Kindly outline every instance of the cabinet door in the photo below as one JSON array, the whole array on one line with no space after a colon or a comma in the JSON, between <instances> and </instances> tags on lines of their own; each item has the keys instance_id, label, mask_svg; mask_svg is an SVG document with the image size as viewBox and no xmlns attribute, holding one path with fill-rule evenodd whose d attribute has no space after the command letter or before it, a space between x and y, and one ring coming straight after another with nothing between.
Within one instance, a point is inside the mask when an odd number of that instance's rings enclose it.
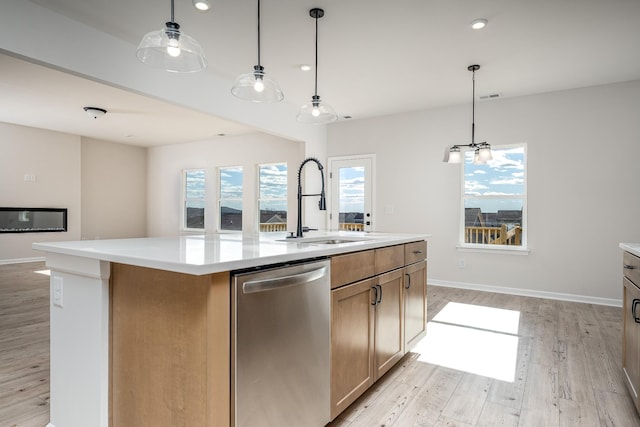
<instances>
[{"instance_id":1,"label":"cabinet door","mask_svg":"<svg viewBox=\"0 0 640 427\"><path fill-rule=\"evenodd\" d=\"M369 279L336 289L332 291L331 367L331 420L345 409L373 384L374 308L372 297L372 287L376 284L375 279Z\"/></svg>"},{"instance_id":2,"label":"cabinet door","mask_svg":"<svg viewBox=\"0 0 640 427\"><path fill-rule=\"evenodd\" d=\"M404 353L408 352L426 333L427 311L427 263L424 261L407 266L405 270L403 295L404 303L404 326L405 342Z\"/></svg>"},{"instance_id":3,"label":"cabinet door","mask_svg":"<svg viewBox=\"0 0 640 427\"><path fill-rule=\"evenodd\" d=\"M623 278L624 290L623 308L624 312L623 319L623 360L622 364L623 370L626 375L627 385L632 395L636 407L638 407L638 395L640 383L640 324L636 323L634 317L634 311L636 316L640 316L640 302L634 310L634 301L640 301L640 290L630 281L626 278Z\"/></svg>"},{"instance_id":4,"label":"cabinet door","mask_svg":"<svg viewBox=\"0 0 640 427\"><path fill-rule=\"evenodd\" d=\"M402 291L403 287L403 268L376 277L378 290L374 292L379 297L375 309L375 381L379 378L398 362L404 354L403 347Z\"/></svg>"}]
</instances>

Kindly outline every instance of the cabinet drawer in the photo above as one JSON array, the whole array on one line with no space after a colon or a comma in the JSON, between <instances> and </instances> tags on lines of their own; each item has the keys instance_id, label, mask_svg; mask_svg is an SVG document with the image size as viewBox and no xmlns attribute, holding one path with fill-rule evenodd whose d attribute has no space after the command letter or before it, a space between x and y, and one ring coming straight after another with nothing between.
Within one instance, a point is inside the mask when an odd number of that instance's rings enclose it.
<instances>
[{"instance_id":1,"label":"cabinet drawer","mask_svg":"<svg viewBox=\"0 0 640 427\"><path fill-rule=\"evenodd\" d=\"M420 241L409 243L404 245L404 249L405 265L408 265L426 259L427 251L427 241Z\"/></svg>"},{"instance_id":2,"label":"cabinet drawer","mask_svg":"<svg viewBox=\"0 0 640 427\"><path fill-rule=\"evenodd\" d=\"M623 273L625 277L626 277L636 285L640 286L640 258L628 252L623 252Z\"/></svg>"},{"instance_id":3,"label":"cabinet drawer","mask_svg":"<svg viewBox=\"0 0 640 427\"><path fill-rule=\"evenodd\" d=\"M375 273L378 274L386 272L404 266L404 245L397 245L393 246L385 247L375 249Z\"/></svg>"},{"instance_id":4,"label":"cabinet drawer","mask_svg":"<svg viewBox=\"0 0 640 427\"><path fill-rule=\"evenodd\" d=\"M355 252L331 257L331 289L366 278L371 277L375 274L374 265L375 257L374 250L367 250L365 251Z\"/></svg>"}]
</instances>

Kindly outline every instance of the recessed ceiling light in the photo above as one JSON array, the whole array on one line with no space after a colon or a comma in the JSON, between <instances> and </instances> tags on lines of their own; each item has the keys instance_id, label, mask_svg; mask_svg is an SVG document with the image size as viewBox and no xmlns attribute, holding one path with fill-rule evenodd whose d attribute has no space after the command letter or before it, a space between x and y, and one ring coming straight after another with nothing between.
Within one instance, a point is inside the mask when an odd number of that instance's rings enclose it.
<instances>
[{"instance_id":1,"label":"recessed ceiling light","mask_svg":"<svg viewBox=\"0 0 640 427\"><path fill-rule=\"evenodd\" d=\"M311 66L307 64L301 64L300 66L300 70L305 71L309 71L311 70Z\"/></svg>"},{"instance_id":2,"label":"recessed ceiling light","mask_svg":"<svg viewBox=\"0 0 640 427\"><path fill-rule=\"evenodd\" d=\"M475 20L471 22L471 28L476 30L484 28L487 25L488 21L487 19L481 18L479 19L475 19Z\"/></svg>"},{"instance_id":3,"label":"recessed ceiling light","mask_svg":"<svg viewBox=\"0 0 640 427\"><path fill-rule=\"evenodd\" d=\"M211 1L209 0L192 0L193 4L197 11L202 12L208 12L211 8Z\"/></svg>"}]
</instances>

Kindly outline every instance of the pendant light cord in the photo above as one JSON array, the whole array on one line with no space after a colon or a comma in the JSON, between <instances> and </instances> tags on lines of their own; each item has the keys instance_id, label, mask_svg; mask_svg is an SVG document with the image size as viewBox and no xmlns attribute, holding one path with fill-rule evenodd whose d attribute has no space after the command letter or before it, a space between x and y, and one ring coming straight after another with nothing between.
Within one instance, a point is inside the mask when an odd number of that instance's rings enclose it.
<instances>
[{"instance_id":1,"label":"pendant light cord","mask_svg":"<svg viewBox=\"0 0 640 427\"><path fill-rule=\"evenodd\" d=\"M475 128L475 70L473 70L472 73L472 144L471 142L472 147L475 146L474 138Z\"/></svg>"},{"instance_id":2,"label":"pendant light cord","mask_svg":"<svg viewBox=\"0 0 640 427\"><path fill-rule=\"evenodd\" d=\"M315 80L314 93L317 97L317 92L318 70L318 13L316 13L315 18Z\"/></svg>"},{"instance_id":3,"label":"pendant light cord","mask_svg":"<svg viewBox=\"0 0 640 427\"><path fill-rule=\"evenodd\" d=\"M260 67L261 63L261 36L260 21L261 23L260 14L260 0L258 0L258 6L257 15L258 23L257 27L258 31L257 30L258 40L258 64Z\"/></svg>"},{"instance_id":4,"label":"pendant light cord","mask_svg":"<svg viewBox=\"0 0 640 427\"><path fill-rule=\"evenodd\" d=\"M171 0L171 21L169 21L173 23L175 22L174 17L174 0Z\"/></svg>"}]
</instances>

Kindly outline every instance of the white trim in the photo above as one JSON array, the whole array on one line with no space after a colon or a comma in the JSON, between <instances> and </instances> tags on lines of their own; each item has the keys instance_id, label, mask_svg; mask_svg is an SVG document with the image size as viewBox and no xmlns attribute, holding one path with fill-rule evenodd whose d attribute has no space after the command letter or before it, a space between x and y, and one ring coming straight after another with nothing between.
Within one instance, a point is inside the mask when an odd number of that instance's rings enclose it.
<instances>
[{"instance_id":1,"label":"white trim","mask_svg":"<svg viewBox=\"0 0 640 427\"><path fill-rule=\"evenodd\" d=\"M528 255L531 251L527 248L517 246L495 245L485 245L479 244L475 245L467 244L458 244L456 247L457 250L463 252L490 253L497 254L520 255Z\"/></svg>"},{"instance_id":2,"label":"white trim","mask_svg":"<svg viewBox=\"0 0 640 427\"><path fill-rule=\"evenodd\" d=\"M622 300L606 298L594 297L579 295L524 289L497 286L460 282L446 281L429 279L428 285L472 290L522 296L559 300L582 303L610 306L617 307L622 307Z\"/></svg>"},{"instance_id":3,"label":"white trim","mask_svg":"<svg viewBox=\"0 0 640 427\"><path fill-rule=\"evenodd\" d=\"M36 262L45 261L45 257L33 257L31 258L24 258L12 259L0 260L0 265L17 264L21 263L25 263Z\"/></svg>"},{"instance_id":4,"label":"white trim","mask_svg":"<svg viewBox=\"0 0 640 427\"><path fill-rule=\"evenodd\" d=\"M55 424L49 423L44 427L56 427L53 425Z\"/></svg>"}]
</instances>

